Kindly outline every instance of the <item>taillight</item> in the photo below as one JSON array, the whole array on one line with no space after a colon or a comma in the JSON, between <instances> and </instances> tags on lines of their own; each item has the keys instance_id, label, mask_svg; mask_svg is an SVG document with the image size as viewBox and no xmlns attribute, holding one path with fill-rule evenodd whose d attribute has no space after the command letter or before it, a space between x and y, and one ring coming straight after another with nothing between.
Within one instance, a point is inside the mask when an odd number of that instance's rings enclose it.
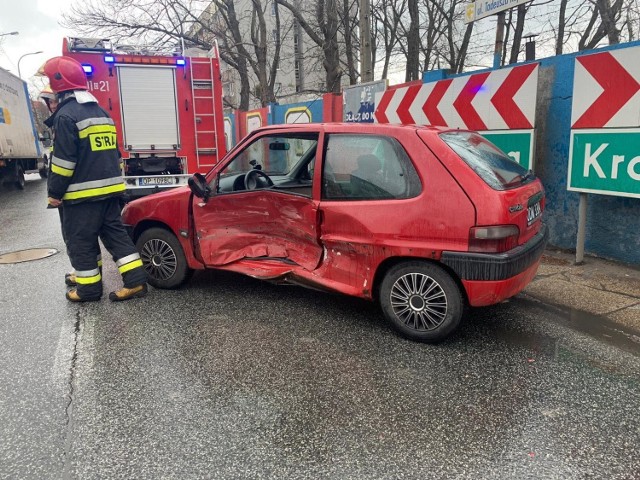
<instances>
[{"instance_id":1,"label":"taillight","mask_svg":"<svg viewBox=\"0 0 640 480\"><path fill-rule=\"evenodd\" d=\"M473 252L492 253L497 253L504 252L516 247L518 245L519 229L516 225L500 225L494 226L471 227L469 237L469 251Z\"/></svg>"}]
</instances>

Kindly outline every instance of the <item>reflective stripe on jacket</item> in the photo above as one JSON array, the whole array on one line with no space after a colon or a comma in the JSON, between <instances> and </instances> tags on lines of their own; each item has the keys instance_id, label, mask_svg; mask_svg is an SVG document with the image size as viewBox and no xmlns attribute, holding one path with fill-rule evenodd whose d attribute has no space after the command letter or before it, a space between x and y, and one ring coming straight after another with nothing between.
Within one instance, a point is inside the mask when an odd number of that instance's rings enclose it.
<instances>
[{"instance_id":1,"label":"reflective stripe on jacket","mask_svg":"<svg viewBox=\"0 0 640 480\"><path fill-rule=\"evenodd\" d=\"M51 173L48 184L48 196L72 203L86 202L123 194L125 190L120 164L120 157L116 139L116 128L108 113L95 102L78 103L72 94L59 105L54 117L54 130L55 134L53 153L51 160Z\"/></svg>"}]
</instances>

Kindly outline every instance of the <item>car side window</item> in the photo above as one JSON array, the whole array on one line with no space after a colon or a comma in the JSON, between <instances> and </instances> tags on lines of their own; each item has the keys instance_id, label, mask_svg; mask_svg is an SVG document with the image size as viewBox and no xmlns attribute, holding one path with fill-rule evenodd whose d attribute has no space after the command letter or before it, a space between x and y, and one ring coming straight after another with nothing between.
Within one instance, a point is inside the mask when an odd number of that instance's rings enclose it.
<instances>
[{"instance_id":1,"label":"car side window","mask_svg":"<svg viewBox=\"0 0 640 480\"><path fill-rule=\"evenodd\" d=\"M299 132L295 133L276 135L270 135L257 138L236 154L232 161L227 164L219 173L216 178L212 182L211 186L216 185L216 193L226 193L271 188L311 197L312 172L318 140L318 133Z\"/></svg>"},{"instance_id":2,"label":"car side window","mask_svg":"<svg viewBox=\"0 0 640 480\"><path fill-rule=\"evenodd\" d=\"M419 194L421 187L417 173L410 159L404 149L397 140L388 137L360 134L332 134L327 136L322 178L322 198L328 200L366 200L411 198Z\"/></svg>"}]
</instances>

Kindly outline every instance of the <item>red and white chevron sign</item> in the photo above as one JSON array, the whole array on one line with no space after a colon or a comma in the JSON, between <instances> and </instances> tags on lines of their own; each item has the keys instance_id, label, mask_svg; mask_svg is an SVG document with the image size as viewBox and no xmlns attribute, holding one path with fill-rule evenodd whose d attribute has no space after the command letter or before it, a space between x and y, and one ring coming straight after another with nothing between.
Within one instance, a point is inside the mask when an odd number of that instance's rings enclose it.
<instances>
[{"instance_id":1,"label":"red and white chevron sign","mask_svg":"<svg viewBox=\"0 0 640 480\"><path fill-rule=\"evenodd\" d=\"M534 128L538 72L538 63L533 63L520 66L434 82L392 89L376 95L375 120L380 123L396 123L446 126L454 128L465 128L478 131Z\"/></svg>"},{"instance_id":2,"label":"red and white chevron sign","mask_svg":"<svg viewBox=\"0 0 640 480\"><path fill-rule=\"evenodd\" d=\"M640 47L629 48L576 57L575 64L572 110L572 129L590 128L633 127L640 126L640 57Z\"/></svg>"}]
</instances>

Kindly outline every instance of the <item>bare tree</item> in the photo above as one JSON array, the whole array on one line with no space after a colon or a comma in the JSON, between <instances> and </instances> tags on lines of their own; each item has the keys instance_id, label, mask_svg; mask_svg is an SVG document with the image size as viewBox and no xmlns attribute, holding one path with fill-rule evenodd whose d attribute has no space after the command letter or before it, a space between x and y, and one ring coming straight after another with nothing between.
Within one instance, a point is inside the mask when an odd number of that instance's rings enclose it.
<instances>
[{"instance_id":1,"label":"bare tree","mask_svg":"<svg viewBox=\"0 0 640 480\"><path fill-rule=\"evenodd\" d=\"M284 0L273 0L277 3L288 9L308 36L323 52L323 64L326 74L326 87L329 92L340 93L342 72L340 59L338 39L338 30L340 23L336 0L320 0L315 2L314 17L316 29L307 19L314 13L304 11L296 5Z\"/></svg>"},{"instance_id":2,"label":"bare tree","mask_svg":"<svg viewBox=\"0 0 640 480\"><path fill-rule=\"evenodd\" d=\"M275 82L278 66L280 46L280 27L279 10L275 4L275 13L276 25L274 42L275 46L273 52L274 60L269 67L268 52L267 43L268 45L266 26L263 7L259 0L252 0L253 7L251 27L251 37L256 55L256 59L251 59L252 66L258 78L259 96L262 106L266 106L269 103L274 103L276 100L273 89Z\"/></svg>"},{"instance_id":3,"label":"bare tree","mask_svg":"<svg viewBox=\"0 0 640 480\"><path fill-rule=\"evenodd\" d=\"M619 42L619 31L616 24L619 19L621 14L622 0L616 0L612 6L608 0L595 0L594 6L591 10L589 20L578 43L578 50L593 49L607 36L610 44L614 44Z\"/></svg>"},{"instance_id":4,"label":"bare tree","mask_svg":"<svg viewBox=\"0 0 640 480\"><path fill-rule=\"evenodd\" d=\"M324 91L340 92L343 75L352 85L359 80L359 4L357 0L317 0L306 2L299 0L248 0L241 2L229 0L88 0L84 3L77 2L65 19L65 26L85 34L112 38L119 42L131 40L158 45L175 45L179 42L208 49L218 40L222 60L235 72L240 86L240 99L237 104L229 103L233 108L248 109L254 96L262 106L276 101L277 78L285 61L292 65L304 62L307 71L324 71L324 87L311 88L302 81L296 82L296 92L318 93ZM377 77L386 78L404 68L405 81L420 79L421 71L437 68L446 68L460 74L470 66L486 66L491 43L490 28L475 27L476 22L463 25L465 0L372 0L371 5L373 66ZM517 63L525 27L537 33L538 45L546 43L558 55L565 51L591 49L605 42L610 44L637 38L640 25L639 0L560 0L558 9L550 9L547 4L558 5L554 0L536 0L510 10L501 62ZM305 44L291 49L281 40L304 32Z\"/></svg>"},{"instance_id":5,"label":"bare tree","mask_svg":"<svg viewBox=\"0 0 640 480\"><path fill-rule=\"evenodd\" d=\"M560 7L558 17L558 26L555 51L556 55L561 55L563 50L564 41L565 33L565 29L566 13L568 0L560 0Z\"/></svg>"},{"instance_id":6,"label":"bare tree","mask_svg":"<svg viewBox=\"0 0 640 480\"><path fill-rule=\"evenodd\" d=\"M372 44L375 46L373 54L373 68L375 68L376 61L378 57L377 52L380 45L383 51L382 59L383 65L381 74L381 78L387 78L389 73L389 67L393 56L399 44L399 33L398 29L400 24L396 8L394 8L395 0L377 0L372 6L371 12L374 24L372 29L373 37Z\"/></svg>"},{"instance_id":7,"label":"bare tree","mask_svg":"<svg viewBox=\"0 0 640 480\"><path fill-rule=\"evenodd\" d=\"M210 49L215 39L219 41L221 58L238 72L240 83L240 103L232 107L248 110L251 94L249 69L256 76L259 87L254 90L263 105L276 100L273 90L276 80L280 47L280 20L276 10L277 41L269 43L264 16L265 6L258 0L251 0L251 11L239 16L233 0L138 0L134 2L123 0L105 0L74 4L69 14L64 16L64 25L87 34L113 37L119 41L133 40L156 45L171 45L183 40L188 45ZM249 37L245 38L247 30Z\"/></svg>"},{"instance_id":8,"label":"bare tree","mask_svg":"<svg viewBox=\"0 0 640 480\"><path fill-rule=\"evenodd\" d=\"M603 29L607 36L610 44L611 45L619 43L619 31L616 25L621 13L621 8L623 3L622 0L617 0L612 6L609 0L596 0L596 5L599 10Z\"/></svg>"},{"instance_id":9,"label":"bare tree","mask_svg":"<svg viewBox=\"0 0 640 480\"><path fill-rule=\"evenodd\" d=\"M459 7L463 4L464 0L440 0L432 3L440 15L440 20L437 27L443 34L437 39L436 46L439 53L439 57L446 61L452 71L459 73L463 71L465 63L467 51L473 29L473 22L467 25L464 35L460 38L461 33L457 28L462 22L462 13Z\"/></svg>"},{"instance_id":10,"label":"bare tree","mask_svg":"<svg viewBox=\"0 0 640 480\"><path fill-rule=\"evenodd\" d=\"M467 26L465 30L464 36L461 42L456 59L454 66L453 71L457 73L463 73L464 69L466 58L467 51L473 29L474 22L470 22Z\"/></svg>"},{"instance_id":11,"label":"bare tree","mask_svg":"<svg viewBox=\"0 0 640 480\"><path fill-rule=\"evenodd\" d=\"M221 57L226 63L237 71L240 82L240 102L238 106L232 104L228 105L245 111L249 109L251 90L249 80L248 55L243 45L239 19L235 11L234 3L230 1L227 6L222 2L212 2L209 7L212 11L210 16L198 16L196 28L199 34L198 38L205 38L210 41L214 38L218 38L220 42Z\"/></svg>"},{"instance_id":12,"label":"bare tree","mask_svg":"<svg viewBox=\"0 0 640 480\"><path fill-rule=\"evenodd\" d=\"M351 0L343 0L341 12L341 22L343 35L345 44L344 48L346 60L346 67L350 85L356 84L359 78L358 69L356 65L356 58L358 58L359 46L359 39L357 35L358 20L359 12L357 8L357 1Z\"/></svg>"},{"instance_id":13,"label":"bare tree","mask_svg":"<svg viewBox=\"0 0 640 480\"><path fill-rule=\"evenodd\" d=\"M418 0L407 0L410 23L406 33L407 55L405 81L410 81L420 79L419 69L420 61L419 57L420 51L420 22L418 4Z\"/></svg>"},{"instance_id":14,"label":"bare tree","mask_svg":"<svg viewBox=\"0 0 640 480\"><path fill-rule=\"evenodd\" d=\"M422 3L427 16L425 20L427 25L426 30L422 35L421 48L421 52L423 56L422 67L423 71L431 70L439 61L439 57L435 54L437 45L441 40L446 31L446 15L444 15L445 9L444 0L423 0Z\"/></svg>"},{"instance_id":15,"label":"bare tree","mask_svg":"<svg viewBox=\"0 0 640 480\"><path fill-rule=\"evenodd\" d=\"M517 62L521 47L522 38L527 10L528 10L526 4L520 4L517 8L517 18L516 25L514 31L514 35L509 62L509 64L513 64Z\"/></svg>"}]
</instances>

